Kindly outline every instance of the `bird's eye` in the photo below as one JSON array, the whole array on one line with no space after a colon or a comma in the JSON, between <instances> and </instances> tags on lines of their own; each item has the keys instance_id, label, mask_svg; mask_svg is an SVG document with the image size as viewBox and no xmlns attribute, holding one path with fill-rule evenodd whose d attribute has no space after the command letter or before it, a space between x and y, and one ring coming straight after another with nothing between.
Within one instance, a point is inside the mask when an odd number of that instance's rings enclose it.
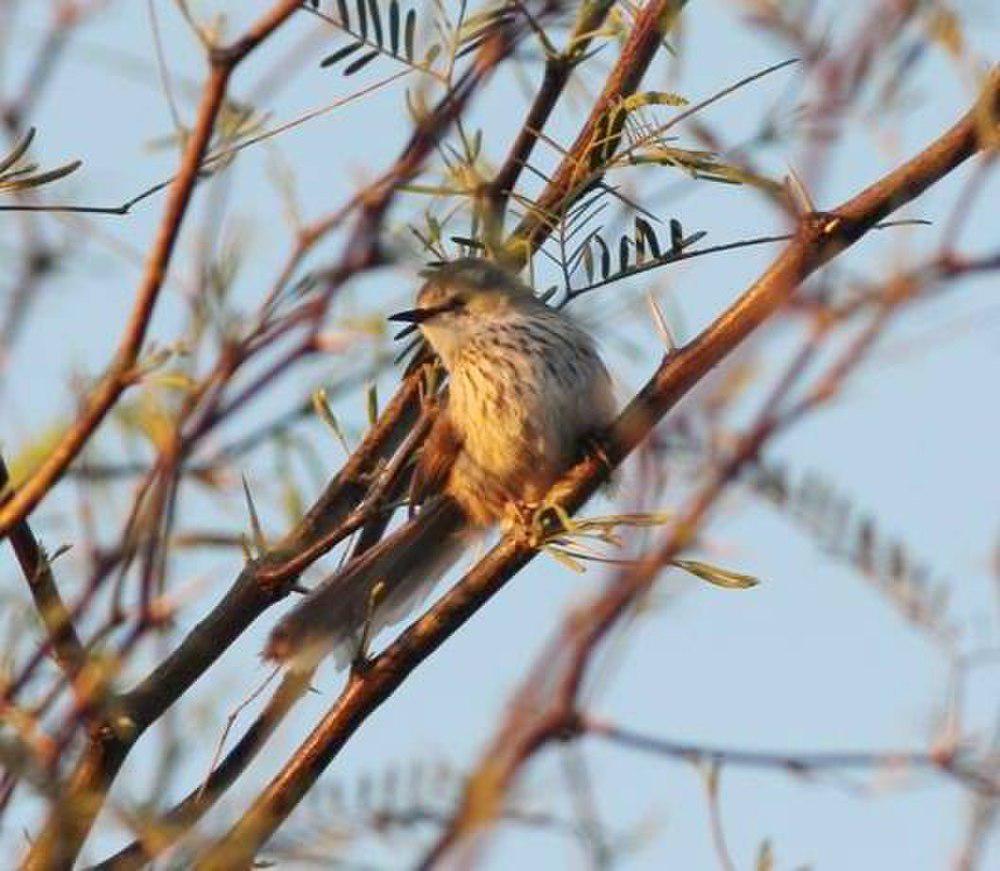
<instances>
[{"instance_id":1,"label":"bird's eye","mask_svg":"<svg viewBox=\"0 0 1000 871\"><path fill-rule=\"evenodd\" d=\"M426 306L428 309L436 314L445 314L459 311L465 307L466 301L461 295L455 294L441 297Z\"/></svg>"}]
</instances>

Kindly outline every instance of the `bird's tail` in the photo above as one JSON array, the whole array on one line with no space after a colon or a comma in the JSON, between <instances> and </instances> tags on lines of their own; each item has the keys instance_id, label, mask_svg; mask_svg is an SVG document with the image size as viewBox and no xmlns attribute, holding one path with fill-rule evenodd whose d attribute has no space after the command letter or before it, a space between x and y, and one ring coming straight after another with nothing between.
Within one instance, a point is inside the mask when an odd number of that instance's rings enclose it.
<instances>
[{"instance_id":1,"label":"bird's tail","mask_svg":"<svg viewBox=\"0 0 1000 871\"><path fill-rule=\"evenodd\" d=\"M428 501L416 516L307 594L273 629L264 652L265 657L299 671L310 668L331 652L340 668L349 663L357 653L363 634L372 637L383 628L401 620L427 596L435 583L476 536L456 502L443 494Z\"/></svg>"}]
</instances>

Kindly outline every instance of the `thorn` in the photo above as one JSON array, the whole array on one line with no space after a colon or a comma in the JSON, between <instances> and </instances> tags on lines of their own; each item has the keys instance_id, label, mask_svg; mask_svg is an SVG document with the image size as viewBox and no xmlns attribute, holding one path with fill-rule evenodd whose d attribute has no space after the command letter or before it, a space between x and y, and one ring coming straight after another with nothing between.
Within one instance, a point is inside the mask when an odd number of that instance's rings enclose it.
<instances>
[{"instance_id":1,"label":"thorn","mask_svg":"<svg viewBox=\"0 0 1000 871\"><path fill-rule=\"evenodd\" d=\"M656 327L668 355L675 353L677 350L677 346L665 316L660 307L658 302L650 290L646 297Z\"/></svg>"},{"instance_id":2,"label":"thorn","mask_svg":"<svg viewBox=\"0 0 1000 871\"><path fill-rule=\"evenodd\" d=\"M800 216L816 212L816 207L805 185L794 169L789 165L787 174L785 178L785 187L789 195L790 202L796 214Z\"/></svg>"},{"instance_id":3,"label":"thorn","mask_svg":"<svg viewBox=\"0 0 1000 871\"><path fill-rule=\"evenodd\" d=\"M347 455L351 455L351 449L342 429L329 404L326 389L321 387L313 392L311 398L314 412L324 423L334 435Z\"/></svg>"},{"instance_id":4,"label":"thorn","mask_svg":"<svg viewBox=\"0 0 1000 871\"><path fill-rule=\"evenodd\" d=\"M607 451L607 441L600 434L594 433L586 437L587 449L588 454L595 457L599 462L608 476L614 475L615 467Z\"/></svg>"},{"instance_id":5,"label":"thorn","mask_svg":"<svg viewBox=\"0 0 1000 871\"><path fill-rule=\"evenodd\" d=\"M250 490L246 476L241 474L241 477L251 523L252 543L254 548L257 552L258 556L266 550L267 546L266 539L263 533L260 521Z\"/></svg>"}]
</instances>

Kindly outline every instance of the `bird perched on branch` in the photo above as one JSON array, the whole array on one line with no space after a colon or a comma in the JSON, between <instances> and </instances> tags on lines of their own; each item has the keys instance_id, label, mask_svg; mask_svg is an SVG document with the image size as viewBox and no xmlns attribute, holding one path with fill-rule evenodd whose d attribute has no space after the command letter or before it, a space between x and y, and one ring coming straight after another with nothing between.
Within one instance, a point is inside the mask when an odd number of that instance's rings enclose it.
<instances>
[{"instance_id":1,"label":"bird perched on branch","mask_svg":"<svg viewBox=\"0 0 1000 871\"><path fill-rule=\"evenodd\" d=\"M450 379L446 405L435 421L416 462L411 489L411 505L421 505L409 521L319 585L275 626L264 655L297 668L309 668L330 651L342 665L356 655L363 639L404 617L425 597L436 580L483 531L494 524L525 516L525 509L538 505L554 482L580 457L586 442L606 429L615 414L612 382L591 337L562 312L548 306L504 268L484 260L464 258L428 271L415 308L389 317L418 328L442 361Z\"/></svg>"}]
</instances>

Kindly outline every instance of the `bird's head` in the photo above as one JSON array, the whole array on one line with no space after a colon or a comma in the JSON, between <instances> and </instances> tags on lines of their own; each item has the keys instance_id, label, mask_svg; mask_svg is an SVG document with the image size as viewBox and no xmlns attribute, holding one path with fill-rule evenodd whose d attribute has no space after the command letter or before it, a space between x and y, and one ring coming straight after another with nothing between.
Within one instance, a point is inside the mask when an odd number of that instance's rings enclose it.
<instances>
[{"instance_id":1,"label":"bird's head","mask_svg":"<svg viewBox=\"0 0 1000 871\"><path fill-rule=\"evenodd\" d=\"M418 326L437 351L447 358L449 350L465 341L471 333L490 323L498 323L533 307L543 305L535 296L531 289L519 281L511 272L496 264L481 259L463 258L420 273L427 279L418 293L416 308L390 315L389 320L410 324L400 335L406 335Z\"/></svg>"}]
</instances>

